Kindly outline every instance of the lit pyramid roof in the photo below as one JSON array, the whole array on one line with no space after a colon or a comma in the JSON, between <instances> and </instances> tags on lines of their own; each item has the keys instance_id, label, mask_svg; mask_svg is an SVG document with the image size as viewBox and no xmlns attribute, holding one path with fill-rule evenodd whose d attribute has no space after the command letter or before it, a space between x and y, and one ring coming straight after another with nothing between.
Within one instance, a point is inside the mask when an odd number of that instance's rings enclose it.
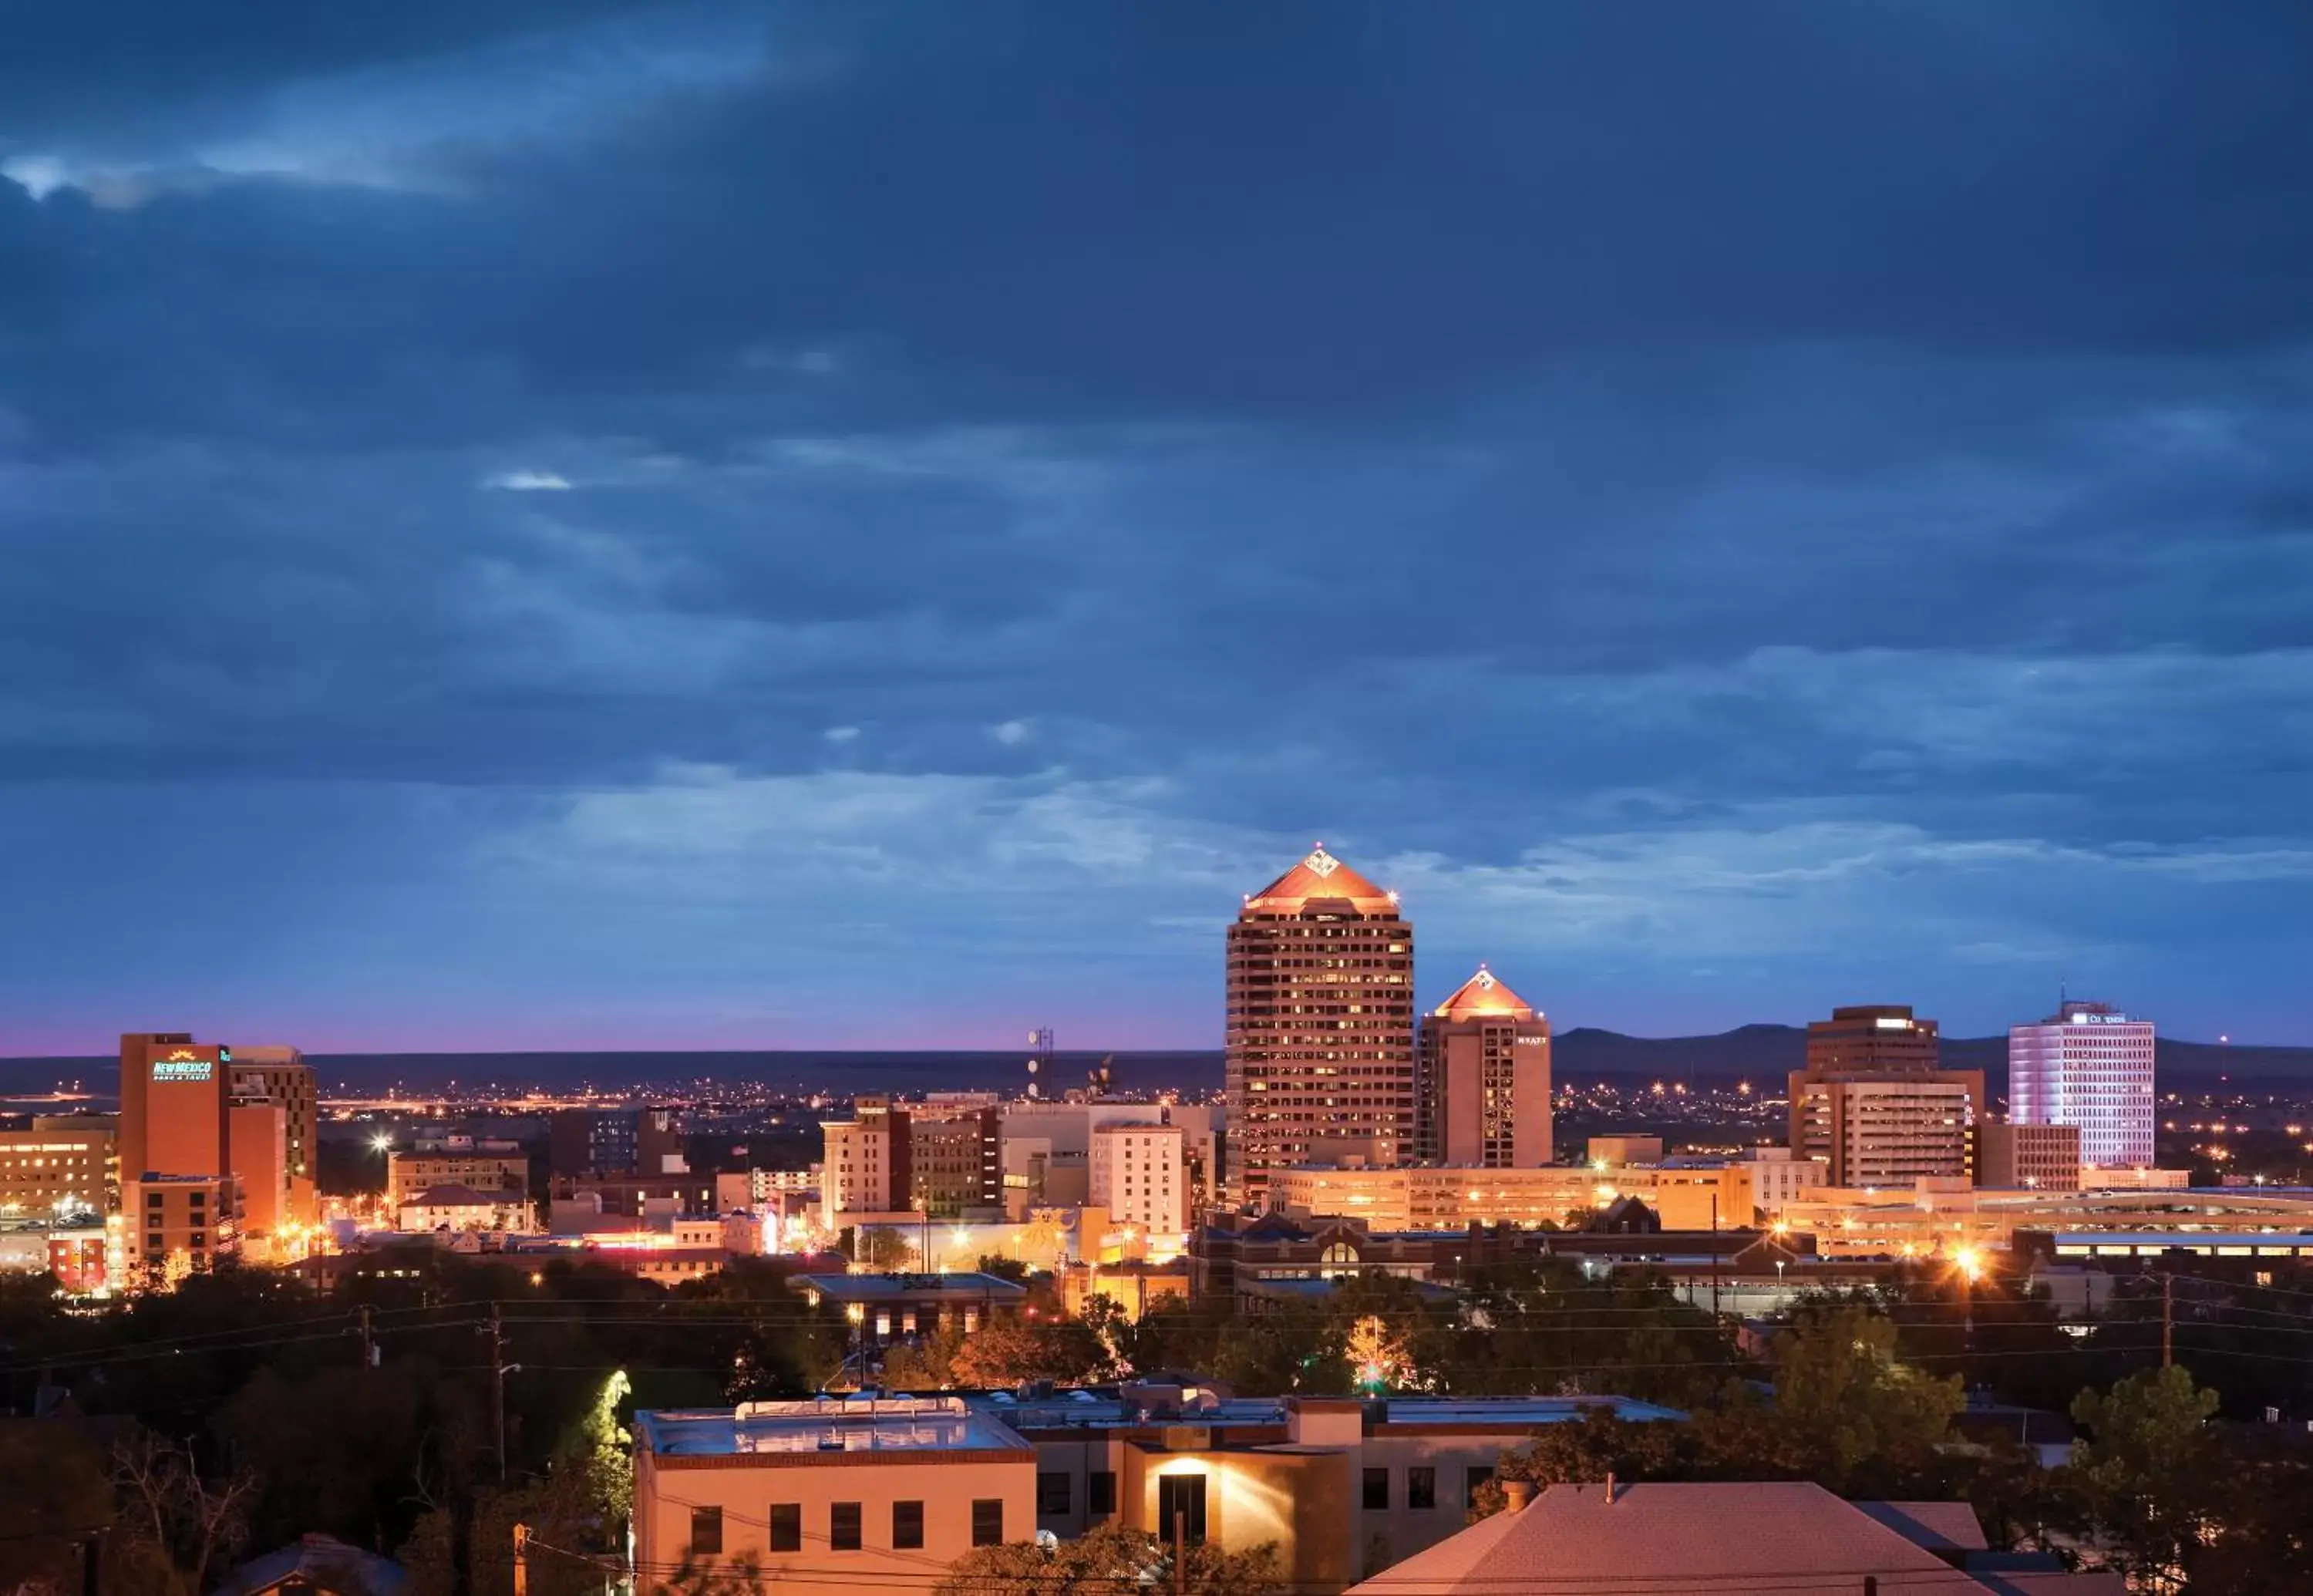
<instances>
[{"instance_id":1,"label":"lit pyramid roof","mask_svg":"<svg viewBox=\"0 0 2313 1596\"><path fill-rule=\"evenodd\" d=\"M1312 899L1350 899L1360 913L1381 913L1395 912L1396 895L1379 887L1329 854L1320 842L1309 855L1260 892L1249 895L1245 906L1289 911Z\"/></svg>"},{"instance_id":2,"label":"lit pyramid roof","mask_svg":"<svg viewBox=\"0 0 2313 1596\"><path fill-rule=\"evenodd\" d=\"M1502 1016L1523 1018L1531 1017L1536 1010L1496 977L1482 963L1476 973L1433 1012L1437 1018L1460 1019Z\"/></svg>"}]
</instances>

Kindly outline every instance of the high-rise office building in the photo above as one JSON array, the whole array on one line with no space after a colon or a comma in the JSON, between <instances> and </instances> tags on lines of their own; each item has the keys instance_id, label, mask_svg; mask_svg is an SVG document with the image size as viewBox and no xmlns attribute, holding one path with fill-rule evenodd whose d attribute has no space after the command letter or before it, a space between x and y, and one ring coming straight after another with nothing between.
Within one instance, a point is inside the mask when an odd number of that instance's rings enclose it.
<instances>
[{"instance_id":1,"label":"high-rise office building","mask_svg":"<svg viewBox=\"0 0 2313 1596\"><path fill-rule=\"evenodd\" d=\"M1535 1167L1552 1162L1550 1031L1547 1018L1482 966L1452 996L1420 1019L1417 1081L1417 1142L1421 1160L1457 1167Z\"/></svg>"},{"instance_id":2,"label":"high-rise office building","mask_svg":"<svg viewBox=\"0 0 2313 1596\"><path fill-rule=\"evenodd\" d=\"M2106 1003L2063 1001L2058 1013L2038 1023L2011 1027L2009 1049L2010 1118L2017 1124L2069 1125L2080 1129L2081 1162L2093 1168L2150 1167L2154 1161L2156 1038L2152 1022L2116 1011Z\"/></svg>"},{"instance_id":3,"label":"high-rise office building","mask_svg":"<svg viewBox=\"0 0 2313 1596\"><path fill-rule=\"evenodd\" d=\"M1000 1111L994 1106L941 1107L928 1106L909 1115L909 1205L937 1218L992 1218L1001 1212L1003 1201Z\"/></svg>"},{"instance_id":4,"label":"high-rise office building","mask_svg":"<svg viewBox=\"0 0 2313 1596\"><path fill-rule=\"evenodd\" d=\"M145 1175L213 1177L230 1173L228 1118L232 1051L224 1046L196 1044L189 1033L136 1033L121 1037L119 1169L124 1183Z\"/></svg>"},{"instance_id":5,"label":"high-rise office building","mask_svg":"<svg viewBox=\"0 0 2313 1596\"><path fill-rule=\"evenodd\" d=\"M1938 1022L1916 1018L1908 1004L1835 1007L1832 1018L1809 1022L1807 1038L1807 1069L1811 1072L1856 1071L1878 1073L1904 1070L1939 1068L1940 1058Z\"/></svg>"},{"instance_id":6,"label":"high-rise office building","mask_svg":"<svg viewBox=\"0 0 2313 1596\"><path fill-rule=\"evenodd\" d=\"M574 1177L634 1174L640 1167L641 1114L633 1108L571 1107L554 1110L549 1121L550 1172L553 1177Z\"/></svg>"},{"instance_id":7,"label":"high-rise office building","mask_svg":"<svg viewBox=\"0 0 2313 1596\"><path fill-rule=\"evenodd\" d=\"M1918 1018L1908 1006L1878 1005L1836 1008L1831 1019L1809 1024L1807 1068L1790 1076L1790 1149L1797 1159L1824 1158L1832 1186L1908 1186L1922 1177L1972 1177L1974 1166L1974 1131L1987 1107L1982 1071L1943 1071L1936 1021Z\"/></svg>"},{"instance_id":8,"label":"high-rise office building","mask_svg":"<svg viewBox=\"0 0 2313 1596\"><path fill-rule=\"evenodd\" d=\"M1226 1074L1227 1190L1239 1201L1257 1201L1271 1168L1348 1160L1390 1166L1412 1158L1414 1151L1413 934L1394 897L1328 854L1321 844L1281 877L1246 900L1228 932Z\"/></svg>"}]
</instances>

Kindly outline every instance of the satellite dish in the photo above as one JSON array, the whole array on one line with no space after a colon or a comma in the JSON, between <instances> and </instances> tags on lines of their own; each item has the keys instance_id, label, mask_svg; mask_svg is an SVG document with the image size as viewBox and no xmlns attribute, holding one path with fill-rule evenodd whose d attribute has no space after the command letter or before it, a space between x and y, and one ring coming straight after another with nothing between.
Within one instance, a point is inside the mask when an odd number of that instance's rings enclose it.
<instances>
[{"instance_id":1,"label":"satellite dish","mask_svg":"<svg viewBox=\"0 0 2313 1596\"><path fill-rule=\"evenodd\" d=\"M1039 1549L1048 1553L1056 1552L1060 1543L1056 1533L1048 1530L1039 1530L1036 1533L1035 1543Z\"/></svg>"}]
</instances>

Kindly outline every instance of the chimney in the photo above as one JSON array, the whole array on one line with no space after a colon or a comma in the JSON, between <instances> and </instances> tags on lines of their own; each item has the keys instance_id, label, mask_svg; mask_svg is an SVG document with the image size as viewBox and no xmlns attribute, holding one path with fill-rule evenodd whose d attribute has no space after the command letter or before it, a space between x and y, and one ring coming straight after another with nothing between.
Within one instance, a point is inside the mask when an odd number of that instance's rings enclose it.
<instances>
[{"instance_id":1,"label":"chimney","mask_svg":"<svg viewBox=\"0 0 2313 1596\"><path fill-rule=\"evenodd\" d=\"M1605 1484L1605 1501L1608 1505L1612 1505L1616 1500L1616 1484L1614 1475L1610 1471L1606 1477Z\"/></svg>"},{"instance_id":2,"label":"chimney","mask_svg":"<svg viewBox=\"0 0 2313 1596\"><path fill-rule=\"evenodd\" d=\"M1520 1512L1528 1505L1535 1494L1535 1486L1530 1481L1514 1479L1502 1482L1502 1487L1507 1511Z\"/></svg>"}]
</instances>

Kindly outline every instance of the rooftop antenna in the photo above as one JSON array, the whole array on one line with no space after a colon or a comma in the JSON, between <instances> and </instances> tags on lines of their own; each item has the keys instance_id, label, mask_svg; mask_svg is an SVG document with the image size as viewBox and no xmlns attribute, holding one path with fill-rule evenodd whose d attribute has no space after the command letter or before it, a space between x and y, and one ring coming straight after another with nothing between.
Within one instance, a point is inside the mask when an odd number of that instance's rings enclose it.
<instances>
[{"instance_id":1,"label":"rooftop antenna","mask_svg":"<svg viewBox=\"0 0 2313 1596\"><path fill-rule=\"evenodd\" d=\"M1049 1026L1029 1030L1028 1045L1032 1052L1026 1062L1026 1069L1030 1078L1025 1095L1032 1100L1040 1096L1039 1076L1048 1072L1054 1057L1054 1032Z\"/></svg>"}]
</instances>

